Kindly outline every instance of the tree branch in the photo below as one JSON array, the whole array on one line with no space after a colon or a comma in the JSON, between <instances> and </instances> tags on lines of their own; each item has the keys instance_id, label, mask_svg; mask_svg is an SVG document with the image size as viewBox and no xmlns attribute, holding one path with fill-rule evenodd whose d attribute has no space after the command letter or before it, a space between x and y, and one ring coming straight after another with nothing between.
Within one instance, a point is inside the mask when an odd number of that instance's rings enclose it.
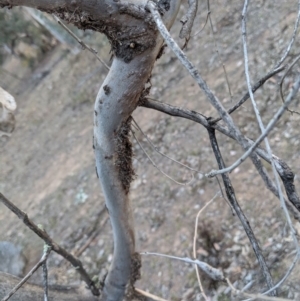
<instances>
[{"instance_id":1,"label":"tree branch","mask_svg":"<svg viewBox=\"0 0 300 301\"><path fill-rule=\"evenodd\" d=\"M49 246L45 245L46 249L45 247L44 253L40 260L39 261L29 272L24 278L22 278L20 282L15 286L13 288L1 301L6 301L12 297L27 281L38 269L41 266L45 264L51 251L51 247L48 247ZM2 298L1 295L0 298Z\"/></svg>"},{"instance_id":2,"label":"tree branch","mask_svg":"<svg viewBox=\"0 0 300 301\"><path fill-rule=\"evenodd\" d=\"M218 124L210 125L209 120L207 117L197 112L174 106L151 99L147 98L140 103L140 106L153 109L162 112L171 116L180 117L199 123L207 129L211 127L230 138L235 140L243 146L236 138L230 130L225 127ZM300 221L300 200L294 185L294 175L292 171L285 162L275 156L273 156L276 166L276 168L282 180L286 190L289 201L294 205L297 211L286 202L289 209L293 214L296 219ZM252 161L266 184L267 187L277 198L279 195L276 187L266 174L262 165L256 155L257 154L267 162L270 164L271 160L266 151L258 147L252 155ZM254 142L250 139L246 137L243 137L244 143L245 146L250 147Z\"/></svg>"},{"instance_id":3,"label":"tree branch","mask_svg":"<svg viewBox=\"0 0 300 301\"><path fill-rule=\"evenodd\" d=\"M97 60L101 62L108 71L109 69L109 67L108 66L100 56L99 58L98 52L94 49L88 45L86 44L80 39L64 24L57 16L53 15L54 18L61 27L65 30L66 30L68 34L72 36L81 46L83 50L86 49L92 53L97 59Z\"/></svg>"},{"instance_id":4,"label":"tree branch","mask_svg":"<svg viewBox=\"0 0 300 301\"><path fill-rule=\"evenodd\" d=\"M237 201L233 187L230 179L228 174L221 174L222 178L225 188L228 199L235 211L240 220L252 246L254 252L258 261L265 279L269 288L271 288L274 286L272 278L268 267L266 263L259 245L257 240L251 227L249 222L243 212ZM215 129L208 129L208 132L212 149L213 149L214 154L219 167L219 169L224 169L225 165L219 148L215 134ZM276 296L276 290L271 294Z\"/></svg>"},{"instance_id":5,"label":"tree branch","mask_svg":"<svg viewBox=\"0 0 300 301\"><path fill-rule=\"evenodd\" d=\"M300 0L298 0L298 9L297 16L294 27L293 34L289 43L284 53L276 65L275 68L277 68L281 65L288 55L295 41L297 32L299 26L300 18Z\"/></svg>"},{"instance_id":6,"label":"tree branch","mask_svg":"<svg viewBox=\"0 0 300 301\"><path fill-rule=\"evenodd\" d=\"M208 86L196 68L188 59L186 55L180 48L171 36L162 21L156 5L153 1L148 1L148 7L159 30L165 41L175 54L179 60L199 86L206 96L211 105L215 108L228 127L228 128L236 138L236 139L242 143L244 143L242 135L239 129L235 125L231 117L227 112L221 103L214 94Z\"/></svg>"},{"instance_id":7,"label":"tree branch","mask_svg":"<svg viewBox=\"0 0 300 301\"><path fill-rule=\"evenodd\" d=\"M59 245L49 236L45 230L39 227L33 222L31 221L26 213L22 211L5 197L1 192L0 195L0 201L9 209L18 216L18 218L22 220L24 224L28 227L44 241L48 245L52 248L51 249L63 257L73 265L77 272L81 275L82 279L88 286L91 290L94 295L99 295L99 291L85 270L80 260L72 255Z\"/></svg>"},{"instance_id":8,"label":"tree branch","mask_svg":"<svg viewBox=\"0 0 300 301\"><path fill-rule=\"evenodd\" d=\"M262 130L262 133L246 152L234 163L230 166L226 168L215 171L214 170L208 173L207 177L212 177L217 175L220 174L230 172L233 170L248 158L255 149L267 136L274 127L283 114L294 99L300 87L300 76L299 76L287 98L284 104L279 109L270 121L267 126L267 127Z\"/></svg>"},{"instance_id":9,"label":"tree branch","mask_svg":"<svg viewBox=\"0 0 300 301\"><path fill-rule=\"evenodd\" d=\"M283 67L280 67L271 71L264 76L260 79L253 85L252 90L253 93L257 91L266 81L281 71L285 69L286 66L281 66ZM250 96L248 90L243 97L233 106L228 110L229 115L230 114L240 107L243 104L248 100ZM209 121L210 124L213 124L221 120L223 118L218 117Z\"/></svg>"},{"instance_id":10,"label":"tree branch","mask_svg":"<svg viewBox=\"0 0 300 301\"><path fill-rule=\"evenodd\" d=\"M247 12L249 0L245 0L243 9L242 14L242 36L244 57L245 75L249 94L256 118L260 129L263 134L266 130L262 121L259 109L253 95L251 87L251 82L249 70L248 58L247 35ZM271 162L272 169L275 179L275 183L278 193L281 206L285 215L286 220L290 230L297 252L299 252L300 248L297 237L296 236L296 232L294 228L288 211L285 202L281 186L279 180L278 174L276 170L276 166L272 154L272 150L267 135L264 139L266 150L270 158ZM300 76L298 82L298 89L297 87L297 83L294 85L293 90L290 94L298 92L300 81Z\"/></svg>"},{"instance_id":11,"label":"tree branch","mask_svg":"<svg viewBox=\"0 0 300 301\"><path fill-rule=\"evenodd\" d=\"M87 294L89 291L81 287L79 288L67 286L57 286L53 287L49 286L49 301L95 301L100 300L91 294ZM8 300L13 301L38 301L43 300L44 295L44 291L43 287L29 283L25 283L20 291L17 292ZM0 272L0 300L9 293L13 287L17 285L22 279L6 273Z\"/></svg>"},{"instance_id":12,"label":"tree branch","mask_svg":"<svg viewBox=\"0 0 300 301\"><path fill-rule=\"evenodd\" d=\"M183 39L189 40L193 25L194 21L195 20L198 8L198 0L189 0L188 3L189 3L189 7L187 12L180 20L183 25L179 35L180 38Z\"/></svg>"}]
</instances>

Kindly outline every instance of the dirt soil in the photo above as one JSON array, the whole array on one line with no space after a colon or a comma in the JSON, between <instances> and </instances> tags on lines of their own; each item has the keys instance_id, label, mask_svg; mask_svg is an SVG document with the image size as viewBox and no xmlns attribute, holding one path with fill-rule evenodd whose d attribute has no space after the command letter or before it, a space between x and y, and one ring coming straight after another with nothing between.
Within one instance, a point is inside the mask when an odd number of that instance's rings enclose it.
<instances>
[{"instance_id":1,"label":"dirt soil","mask_svg":"<svg viewBox=\"0 0 300 301\"><path fill-rule=\"evenodd\" d=\"M42 60L34 70L27 69L17 57L12 57L1 67L19 76L21 81L1 73L1 85L16 97L18 107L16 115L17 127L9 139L2 138L0 145L0 191L29 215L35 223L42 224L52 238L70 251L77 252L88 240L92 233L98 233L80 257L90 274L104 276L112 258L113 246L111 229L104 206L104 199L96 175L92 145L94 100L107 72L89 52L85 51L75 55L59 45ZM153 166L137 142L133 138L134 152L134 166L137 176L132 184L131 193L136 229L137 249L191 258L195 219L198 212L219 190L217 180L205 178L201 173L193 173L155 152L141 133L135 130L138 139L159 168ZM206 1L199 1L199 12L186 53L226 108L237 102L247 90L244 72L241 27L242 1L232 0L211 0L213 35L209 24L199 33L205 22L207 11ZM260 292L266 288L251 246L241 224L224 199L218 197L200 216L197 240L198 259L223 269L237 288L241 289L249 283L249 292ZM295 248L278 200L268 191L250 160L246 161L230 174L238 200L259 241L275 282L283 278L295 255ZM253 83L273 68L290 41L297 13L297 1L273 1L257 0L250 3L248 19L249 66ZM161 152L203 173L217 168L206 130L198 124L185 120L171 117L149 109L138 108L132 116ZM218 116L200 89L168 48L153 70L151 97L213 117ZM136 286L169 300L202 300L193 266L169 259L144 255L142 259L142 278ZM296 175L295 184L299 187L300 163L299 115L286 113L270 135L270 142L274 153L290 165ZM12 242L22 247L27 260L27 271L35 264L42 254L43 242L15 216L0 204L0 240ZM266 125L281 104L278 87L283 72L266 82L255 95L264 122ZM78 285L80 280L74 269L57 255L52 254L49 261L50 283ZM260 134L250 102L233 114L234 120L249 138L255 139ZM226 284L214 282L202 275L204 289L211 300L233 300ZM217 137L226 165L233 163L243 153L239 145L218 133ZM299 266L296 266L292 274L279 290L282 297L300 300ZM86 40L99 51L99 55L109 63L111 46L103 36L93 35ZM296 74L300 69L299 63L286 78L284 85L285 96L290 89ZM291 61L299 51L299 36L287 60ZM162 174L158 168L177 180L188 185L178 185ZM231 99L222 66L223 62L226 68L232 95ZM174 37L178 36L180 25L179 18L171 32ZM291 108L300 111L299 96ZM293 220L296 229L300 235L300 223ZM33 281L40 283L41 277L35 274ZM271 173L271 167L266 163L266 168ZM187 7L182 6L180 16Z\"/></svg>"}]
</instances>

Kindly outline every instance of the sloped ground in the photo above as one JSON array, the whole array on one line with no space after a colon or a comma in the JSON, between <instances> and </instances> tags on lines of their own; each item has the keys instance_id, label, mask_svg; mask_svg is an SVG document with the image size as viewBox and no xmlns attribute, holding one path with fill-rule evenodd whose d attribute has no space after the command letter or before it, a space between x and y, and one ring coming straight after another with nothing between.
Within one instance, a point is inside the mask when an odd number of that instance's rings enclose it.
<instances>
[{"instance_id":1,"label":"sloped ground","mask_svg":"<svg viewBox=\"0 0 300 301\"><path fill-rule=\"evenodd\" d=\"M108 215L103 211L104 200L96 177L92 146L93 103L106 71L90 53L84 52L74 56L59 46L50 53L33 73L22 71L19 62L12 58L4 67L22 76L22 83L9 79L6 87L13 94L13 90L18 92L17 128L10 140L1 142L0 188L6 196L28 214L36 223L40 223L56 241L62 244L69 250L76 251L88 241L88 236ZM138 144L133 140L135 153L134 164L137 176L132 185L131 195L134 212L138 250L158 252L181 256L192 256L192 247L194 224L197 213L220 189L215 179L207 179L198 173L189 185L178 185L168 179L152 166ZM215 41L208 23L200 34L192 37L188 47L187 54L224 105L228 108L246 92L241 39L241 18L242 2L219 0L211 3ZM237 217L233 216L229 207L223 199L217 198L201 216L198 231L198 255L200 259L225 270L238 289L253 281L250 291L256 292L263 288L261 275L249 242ZM266 189L251 162L247 161L230 175L239 201L257 236L275 281L281 279L293 259L294 249L279 203ZM248 29L250 68L253 82L272 69L291 37L296 16L297 1L278 1L257 1L249 7ZM217 167L211 150L207 133L201 126L182 119L176 119L148 109L138 108L134 114L134 118L146 134L162 152L202 172L207 172ZM198 87L167 48L165 54L158 62L153 72L151 96L168 103L198 111L207 116L217 116ZM142 278L136 286L170 300L201 300L194 267L179 262L157 257L143 256ZM300 174L299 155L299 116L286 114L269 137L275 154L287 162L296 174ZM1 205L0 218L0 239L11 241L21 246L28 261L28 269L37 261L42 252L43 242L33 234L12 214ZM91 274L104 275L112 255L112 236L108 221L80 257ZM255 94L265 125L281 104L277 84L282 73L270 80ZM179 181L186 182L192 177L190 172L156 153L150 148L142 134L135 130L137 137L159 168ZM74 269L53 254L50 260L50 282L58 284L77 284L79 280ZM253 138L260 134L249 102L233 114L234 119L248 137ZM228 138L217 135L226 164L233 163L242 153L240 147ZM215 296L213 300L231 300L229 292L224 284L213 283L203 275L204 287L208 295ZM293 273L281 290L282 296L299 299L299 267ZM97 36L89 40L109 62L109 44L104 38ZM201 1L194 29L195 34L203 27L207 10L205 1ZM220 60L225 64L233 97L231 101ZM299 64L285 80L285 90L290 88L295 74L299 69ZM290 61L299 51L299 40L291 51ZM177 37L180 26L178 21L171 33ZM292 108L299 110L299 97ZM295 221L295 228L300 231L299 223ZM295 184L299 186L299 177L295 178ZM37 275L34 281L41 281Z\"/></svg>"}]
</instances>

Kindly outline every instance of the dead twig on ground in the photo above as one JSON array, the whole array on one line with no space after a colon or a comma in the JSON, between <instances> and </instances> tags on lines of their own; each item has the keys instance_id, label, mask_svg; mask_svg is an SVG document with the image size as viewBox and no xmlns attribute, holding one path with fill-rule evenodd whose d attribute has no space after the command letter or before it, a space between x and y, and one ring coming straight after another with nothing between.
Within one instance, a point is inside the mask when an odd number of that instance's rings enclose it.
<instances>
[{"instance_id":1,"label":"dead twig on ground","mask_svg":"<svg viewBox=\"0 0 300 301\"><path fill-rule=\"evenodd\" d=\"M167 300L152 294L143 290L136 288L135 287L135 291L144 296L153 299L151 300L160 301L169 301Z\"/></svg>"},{"instance_id":2,"label":"dead twig on ground","mask_svg":"<svg viewBox=\"0 0 300 301\"><path fill-rule=\"evenodd\" d=\"M196 217L194 234L193 243L193 259L195 260L197 259L196 248L198 233L198 221L201 214L216 198L217 197L219 196L220 192L218 192L204 207L200 209ZM200 291L203 295L205 299L206 300L208 301L208 299L203 288L201 280L200 275L197 264L195 264L195 268L199 285L200 289Z\"/></svg>"}]
</instances>

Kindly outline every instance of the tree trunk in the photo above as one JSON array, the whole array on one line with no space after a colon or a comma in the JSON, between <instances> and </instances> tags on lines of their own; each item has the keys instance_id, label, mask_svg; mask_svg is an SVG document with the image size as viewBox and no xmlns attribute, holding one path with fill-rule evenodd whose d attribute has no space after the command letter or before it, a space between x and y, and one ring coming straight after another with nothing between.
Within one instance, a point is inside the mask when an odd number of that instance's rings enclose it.
<instances>
[{"instance_id":1,"label":"tree trunk","mask_svg":"<svg viewBox=\"0 0 300 301\"><path fill-rule=\"evenodd\" d=\"M130 183L134 174L132 167L132 150L129 135L132 113L135 109L146 84L150 77L152 69L163 42L157 32L149 32L149 36L156 44L143 52L128 59L136 47L141 47L133 42L129 53L122 54L123 58L115 57L110 70L98 94L95 104L94 145L95 151L97 173L102 186L113 229L114 241L114 255L112 264L105 283L101 300L122 300L126 286L133 284L140 274L134 267L139 266L139 260L135 253L134 228L129 197ZM180 1L172 2L172 7L165 16L167 27L171 26L177 13Z\"/></svg>"}]
</instances>

